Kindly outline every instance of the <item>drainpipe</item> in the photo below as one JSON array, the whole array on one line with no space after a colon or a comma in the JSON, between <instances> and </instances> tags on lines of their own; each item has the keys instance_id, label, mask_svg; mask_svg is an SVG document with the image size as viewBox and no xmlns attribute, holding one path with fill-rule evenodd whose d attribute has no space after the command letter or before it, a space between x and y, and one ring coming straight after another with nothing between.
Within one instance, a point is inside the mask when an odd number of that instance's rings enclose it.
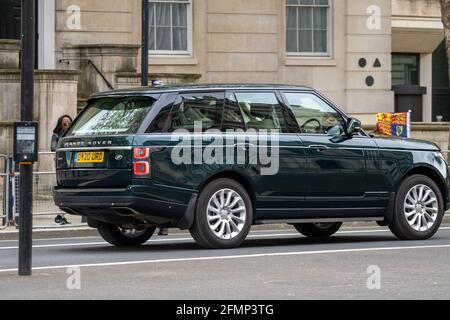
<instances>
[{"instance_id":1,"label":"drainpipe","mask_svg":"<svg viewBox=\"0 0 450 320\"><path fill-rule=\"evenodd\" d=\"M142 0L142 39L141 62L141 86L148 86L148 69L149 59L148 55L149 49L149 41L148 37L149 29L149 0Z\"/></svg>"}]
</instances>

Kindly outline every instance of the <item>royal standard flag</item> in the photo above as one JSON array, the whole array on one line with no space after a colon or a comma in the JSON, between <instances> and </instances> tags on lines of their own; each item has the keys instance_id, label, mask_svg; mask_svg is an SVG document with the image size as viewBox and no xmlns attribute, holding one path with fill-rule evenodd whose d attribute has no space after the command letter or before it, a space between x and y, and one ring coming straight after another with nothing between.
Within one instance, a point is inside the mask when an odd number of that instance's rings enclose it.
<instances>
[{"instance_id":1,"label":"royal standard flag","mask_svg":"<svg viewBox=\"0 0 450 320\"><path fill-rule=\"evenodd\" d=\"M380 134L389 136L409 138L410 136L410 115L409 111L404 113L381 113L377 114L377 133Z\"/></svg>"}]
</instances>

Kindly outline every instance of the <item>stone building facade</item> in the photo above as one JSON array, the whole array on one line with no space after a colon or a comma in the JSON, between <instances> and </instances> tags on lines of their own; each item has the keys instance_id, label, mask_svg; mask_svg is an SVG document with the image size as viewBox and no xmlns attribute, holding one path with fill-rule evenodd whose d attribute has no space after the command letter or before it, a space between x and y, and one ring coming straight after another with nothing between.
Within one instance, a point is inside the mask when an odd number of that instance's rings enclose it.
<instances>
[{"instance_id":1,"label":"stone building facade","mask_svg":"<svg viewBox=\"0 0 450 320\"><path fill-rule=\"evenodd\" d=\"M432 109L432 54L443 40L443 28L440 18L439 0L270 0L194 0L166 1L153 1L156 29L160 24L174 28L173 21L156 21L168 11L174 16L175 6L182 7L187 31L185 35L187 46L184 52L171 48L154 48L150 53L150 72L155 74L184 76L186 80L207 83L275 83L308 85L320 90L347 111L369 121L373 121L373 112L395 111L395 94L392 88L392 54L413 54L418 56L417 72L420 76L417 85L427 88L427 93L423 95L421 120L428 122L434 120ZM117 1L98 0L94 1L85 0L69 1L56 0L55 60L64 57L64 47L82 44L129 44L141 46L141 0ZM326 30L326 50L315 52L309 48L293 48L296 40L291 31L300 39L304 28ZM74 5L78 7L79 29L69 27L71 17L78 15L73 9ZM312 30L312 38L318 38L320 31ZM359 64L362 58L367 62L363 68ZM173 36L175 32L160 35Z\"/></svg>"}]
</instances>

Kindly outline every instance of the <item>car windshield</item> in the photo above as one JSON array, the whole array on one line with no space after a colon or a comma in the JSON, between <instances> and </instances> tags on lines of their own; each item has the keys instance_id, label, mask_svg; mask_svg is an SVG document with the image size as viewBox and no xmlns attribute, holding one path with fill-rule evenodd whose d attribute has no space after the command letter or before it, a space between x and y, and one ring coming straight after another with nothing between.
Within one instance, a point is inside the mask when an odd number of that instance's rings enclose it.
<instances>
[{"instance_id":1,"label":"car windshield","mask_svg":"<svg viewBox=\"0 0 450 320\"><path fill-rule=\"evenodd\" d=\"M76 121L69 131L66 136L105 135L136 134L140 126L145 117L151 109L156 100L148 97L135 97L117 98L109 97L100 99L93 101Z\"/></svg>"}]
</instances>

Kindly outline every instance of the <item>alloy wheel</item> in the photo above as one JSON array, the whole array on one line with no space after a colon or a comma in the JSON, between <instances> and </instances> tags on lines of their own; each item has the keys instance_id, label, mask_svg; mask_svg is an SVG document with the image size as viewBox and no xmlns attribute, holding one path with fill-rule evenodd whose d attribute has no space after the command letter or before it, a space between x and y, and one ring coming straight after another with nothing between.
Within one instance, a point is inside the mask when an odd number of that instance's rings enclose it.
<instances>
[{"instance_id":1,"label":"alloy wheel","mask_svg":"<svg viewBox=\"0 0 450 320\"><path fill-rule=\"evenodd\" d=\"M247 208L243 199L236 191L229 189L223 189L216 192L209 200L207 208L207 218L208 224L211 230L215 235L217 237L223 240L227 240L232 239L239 235L243 229L246 221Z\"/></svg>"},{"instance_id":2,"label":"alloy wheel","mask_svg":"<svg viewBox=\"0 0 450 320\"><path fill-rule=\"evenodd\" d=\"M419 184L410 189L406 196L404 203L404 214L409 225L416 231L423 232L428 230L433 227L438 216L439 209L437 196L431 188L425 185Z\"/></svg>"}]
</instances>

